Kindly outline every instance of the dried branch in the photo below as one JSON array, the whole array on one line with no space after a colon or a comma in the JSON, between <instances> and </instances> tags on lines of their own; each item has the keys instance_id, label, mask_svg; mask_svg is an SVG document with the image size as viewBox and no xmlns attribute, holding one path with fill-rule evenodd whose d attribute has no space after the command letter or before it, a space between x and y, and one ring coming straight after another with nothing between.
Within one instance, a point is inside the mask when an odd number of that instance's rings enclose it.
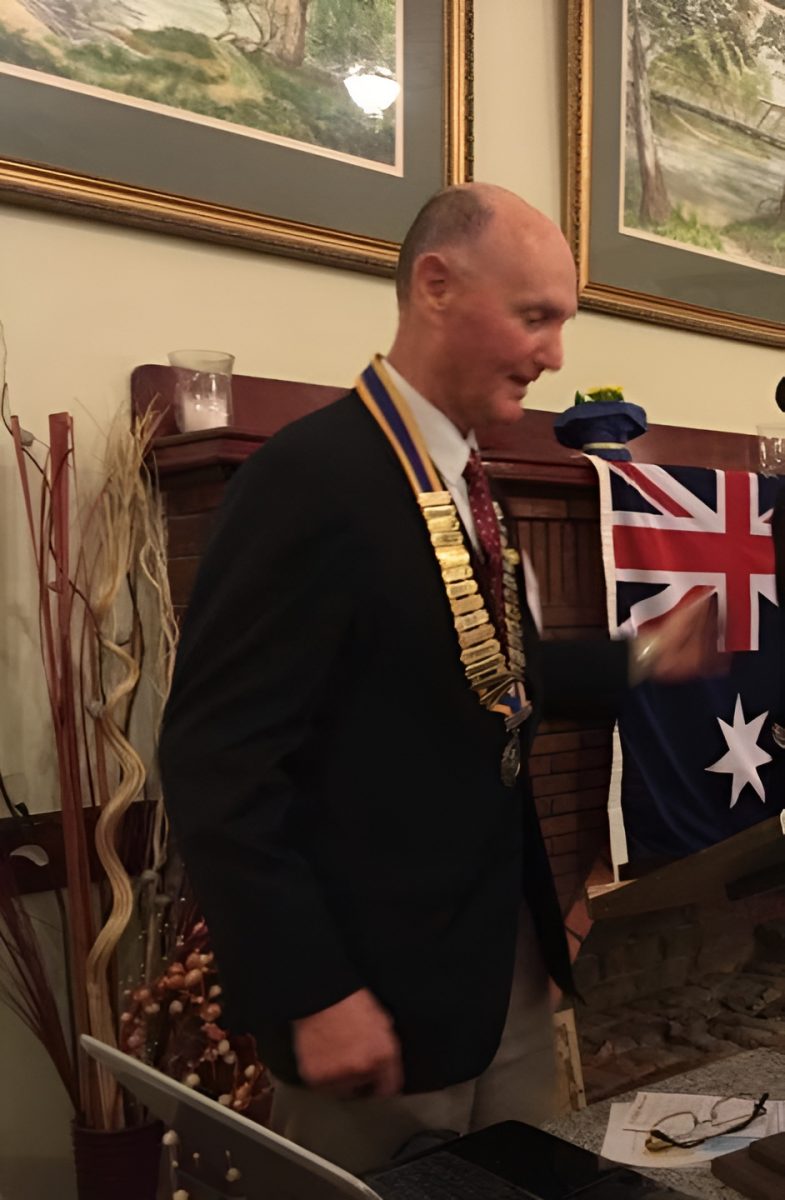
<instances>
[{"instance_id":1,"label":"dried branch","mask_svg":"<svg viewBox=\"0 0 785 1200\"><path fill-rule=\"evenodd\" d=\"M161 876L166 860L167 831L159 788L149 841L144 893L153 895L149 904L133 886L119 852L127 809L146 792L147 768L136 739L134 703L142 683L152 695L147 751L150 760L171 678L177 631L168 587L164 514L144 462L157 422L151 413L131 424L119 417L108 440L105 481L91 507L82 510L77 494L72 421L65 412L49 418L50 448L42 464L29 448L35 441L8 412L8 391L4 381L5 347L0 326L0 397L3 422L12 434L37 579L41 651L55 738L67 887L58 898L63 924L73 1041L86 1032L110 1044L116 1042L116 953L137 906L146 944L140 971L160 954L161 916L171 901L162 893ZM57 1009L46 981L36 934L5 879L0 879L0 998L21 1016L43 1042L68 1088L78 1114L91 1128L120 1128L125 1120L121 1095L114 1078L76 1053L72 1060L59 1017L56 1032L47 1024ZM84 808L97 802L100 807L95 836L96 849L107 876L111 897L108 917L96 936ZM29 962L25 952L29 942L35 947ZM130 633L123 632L130 611Z\"/></svg>"}]
</instances>

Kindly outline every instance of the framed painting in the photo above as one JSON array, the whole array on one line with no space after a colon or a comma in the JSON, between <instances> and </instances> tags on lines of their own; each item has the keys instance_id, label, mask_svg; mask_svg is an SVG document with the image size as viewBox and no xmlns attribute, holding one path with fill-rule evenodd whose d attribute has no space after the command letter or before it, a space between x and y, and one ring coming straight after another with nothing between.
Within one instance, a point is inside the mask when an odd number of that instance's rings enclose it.
<instances>
[{"instance_id":1,"label":"framed painting","mask_svg":"<svg viewBox=\"0 0 785 1200\"><path fill-rule=\"evenodd\" d=\"M785 344L785 0L568 0L568 182L566 224L578 262L581 304L586 308L774 346Z\"/></svg>"},{"instance_id":2,"label":"framed painting","mask_svg":"<svg viewBox=\"0 0 785 1200\"><path fill-rule=\"evenodd\" d=\"M421 204L441 186L471 178L472 114L472 0L139 0L0 0L0 199L378 273L392 273L403 234Z\"/></svg>"}]
</instances>

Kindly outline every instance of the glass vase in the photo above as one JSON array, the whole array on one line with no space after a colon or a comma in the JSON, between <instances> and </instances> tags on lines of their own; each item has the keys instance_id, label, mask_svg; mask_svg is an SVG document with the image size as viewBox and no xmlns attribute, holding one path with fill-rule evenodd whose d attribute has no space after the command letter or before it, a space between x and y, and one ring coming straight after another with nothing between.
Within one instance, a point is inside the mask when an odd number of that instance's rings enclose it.
<instances>
[{"instance_id":1,"label":"glass vase","mask_svg":"<svg viewBox=\"0 0 785 1200\"><path fill-rule=\"evenodd\" d=\"M785 423L757 425L758 453L758 461L753 468L768 476L780 476L785 475Z\"/></svg>"},{"instance_id":2,"label":"glass vase","mask_svg":"<svg viewBox=\"0 0 785 1200\"><path fill-rule=\"evenodd\" d=\"M231 422L232 414L231 375L235 356L224 352L195 350L180 350L168 353L169 361L175 373L174 409L177 428L183 433L228 426Z\"/></svg>"}]
</instances>

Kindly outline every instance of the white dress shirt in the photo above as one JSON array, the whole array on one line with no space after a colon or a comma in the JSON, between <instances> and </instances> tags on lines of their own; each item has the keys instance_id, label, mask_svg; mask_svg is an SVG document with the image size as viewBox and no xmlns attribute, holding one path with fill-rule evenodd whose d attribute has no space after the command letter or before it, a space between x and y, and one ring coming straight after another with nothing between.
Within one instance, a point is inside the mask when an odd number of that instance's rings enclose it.
<instances>
[{"instance_id":1,"label":"white dress shirt","mask_svg":"<svg viewBox=\"0 0 785 1200\"><path fill-rule=\"evenodd\" d=\"M471 451L479 447L473 430L465 437L450 419L416 390L385 358L384 365L394 384L408 405L422 436L429 454L452 497L459 515L477 553L482 557L482 549L479 542L469 501L466 481L463 475ZM529 607L538 629L542 628L539 588L529 556L523 551L522 558L524 580Z\"/></svg>"},{"instance_id":2,"label":"white dress shirt","mask_svg":"<svg viewBox=\"0 0 785 1200\"><path fill-rule=\"evenodd\" d=\"M482 557L482 551L477 535L473 516L469 502L467 485L463 475L471 450L479 448L473 431L465 438L455 424L439 409L427 400L385 359L384 366L409 407L422 436L431 459L442 478L454 501L460 517L471 539L475 551Z\"/></svg>"}]
</instances>

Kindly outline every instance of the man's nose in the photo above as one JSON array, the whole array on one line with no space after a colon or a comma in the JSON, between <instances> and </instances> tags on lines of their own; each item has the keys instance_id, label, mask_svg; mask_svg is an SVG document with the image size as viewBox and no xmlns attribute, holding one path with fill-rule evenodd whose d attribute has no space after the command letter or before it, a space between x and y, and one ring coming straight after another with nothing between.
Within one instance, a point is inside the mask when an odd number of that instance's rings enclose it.
<instances>
[{"instance_id":1,"label":"man's nose","mask_svg":"<svg viewBox=\"0 0 785 1200\"><path fill-rule=\"evenodd\" d=\"M561 329L548 332L543 338L536 356L540 370L559 371L563 364L564 356Z\"/></svg>"}]
</instances>

